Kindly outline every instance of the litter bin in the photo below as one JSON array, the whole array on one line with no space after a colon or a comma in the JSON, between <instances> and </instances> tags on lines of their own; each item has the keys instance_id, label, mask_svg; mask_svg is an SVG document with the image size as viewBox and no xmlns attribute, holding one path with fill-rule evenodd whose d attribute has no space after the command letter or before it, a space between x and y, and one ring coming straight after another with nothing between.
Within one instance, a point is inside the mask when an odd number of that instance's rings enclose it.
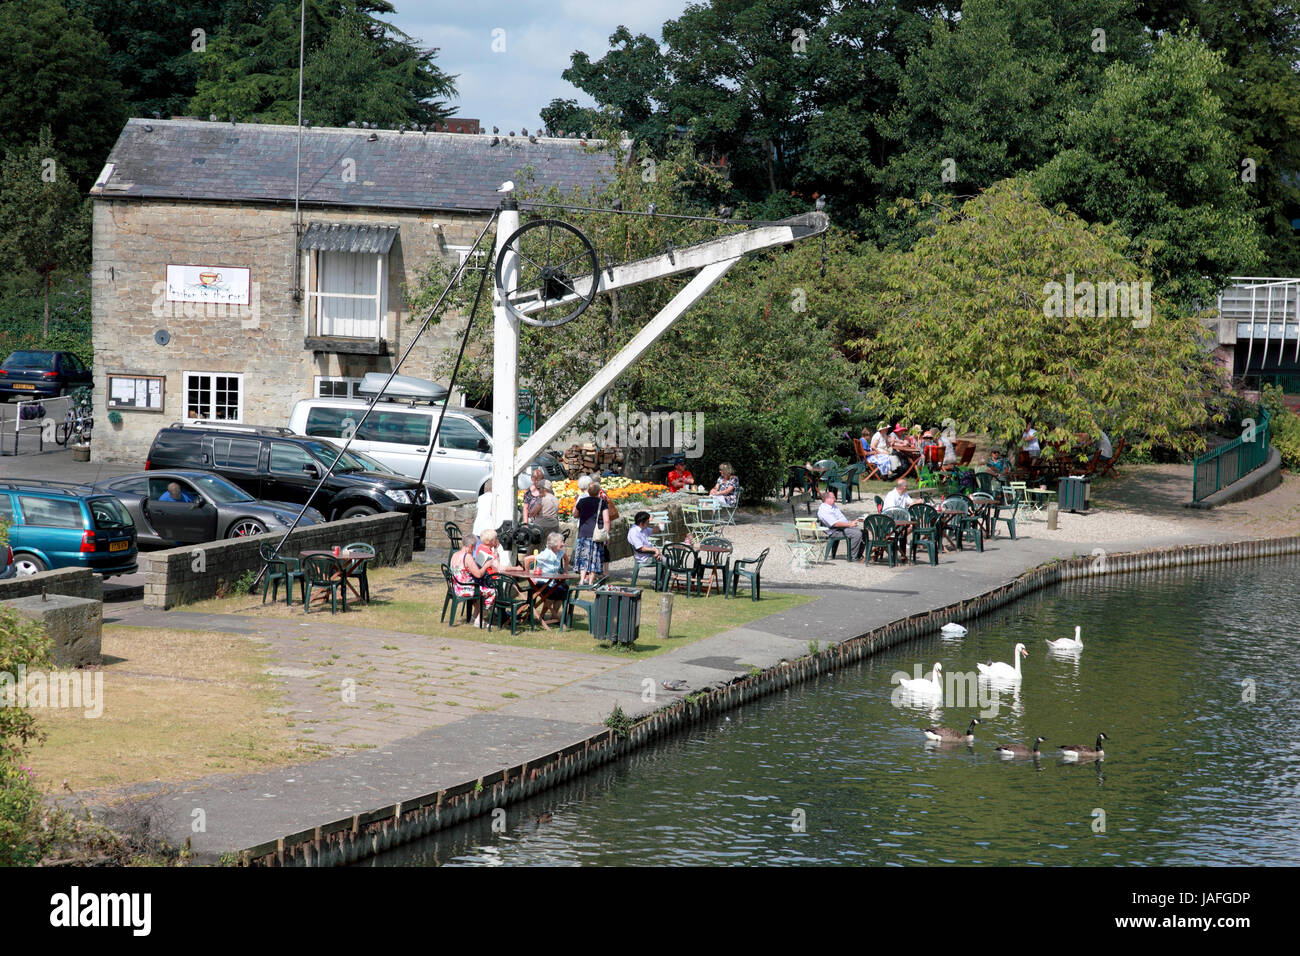
<instances>
[{"instance_id":1,"label":"litter bin","mask_svg":"<svg viewBox=\"0 0 1300 956\"><path fill-rule=\"evenodd\" d=\"M639 630L642 590L638 588L622 587L598 588L594 593L594 601L590 630L594 640L625 644L633 644L639 636Z\"/></svg>"},{"instance_id":2,"label":"litter bin","mask_svg":"<svg viewBox=\"0 0 1300 956\"><path fill-rule=\"evenodd\" d=\"M1084 477L1066 477L1060 479L1058 487L1058 504L1060 509L1075 512L1086 511L1088 507L1088 483Z\"/></svg>"}]
</instances>

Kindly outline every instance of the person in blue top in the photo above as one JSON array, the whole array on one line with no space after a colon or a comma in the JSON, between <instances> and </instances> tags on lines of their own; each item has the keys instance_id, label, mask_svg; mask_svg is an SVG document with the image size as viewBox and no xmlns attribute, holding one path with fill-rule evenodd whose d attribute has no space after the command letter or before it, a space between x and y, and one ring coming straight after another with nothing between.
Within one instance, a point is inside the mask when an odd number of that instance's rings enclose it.
<instances>
[{"instance_id":1,"label":"person in blue top","mask_svg":"<svg viewBox=\"0 0 1300 956\"><path fill-rule=\"evenodd\" d=\"M547 538L546 549L534 555L526 555L521 558L521 563L525 569L539 573L564 574L565 561L563 536L558 533L550 533ZM551 623L559 623L558 609L567 596L568 586L567 582L548 579L535 583L534 593L541 603L541 614L539 619L545 628Z\"/></svg>"},{"instance_id":2,"label":"person in blue top","mask_svg":"<svg viewBox=\"0 0 1300 956\"><path fill-rule=\"evenodd\" d=\"M177 482L169 482L167 489L158 500L162 502L178 502L191 503L197 500L196 496L183 490Z\"/></svg>"}]
</instances>

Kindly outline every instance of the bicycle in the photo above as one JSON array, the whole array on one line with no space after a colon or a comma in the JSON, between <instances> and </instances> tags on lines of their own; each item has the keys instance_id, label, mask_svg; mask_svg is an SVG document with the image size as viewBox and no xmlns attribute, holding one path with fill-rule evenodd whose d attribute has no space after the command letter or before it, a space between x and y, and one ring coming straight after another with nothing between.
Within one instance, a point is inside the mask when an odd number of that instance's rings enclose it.
<instances>
[{"instance_id":1,"label":"bicycle","mask_svg":"<svg viewBox=\"0 0 1300 956\"><path fill-rule=\"evenodd\" d=\"M89 442L93 425L90 402L84 400L70 407L66 413L64 421L57 427L55 434L56 443L60 446L66 445L70 437L75 437L78 443L85 443Z\"/></svg>"}]
</instances>

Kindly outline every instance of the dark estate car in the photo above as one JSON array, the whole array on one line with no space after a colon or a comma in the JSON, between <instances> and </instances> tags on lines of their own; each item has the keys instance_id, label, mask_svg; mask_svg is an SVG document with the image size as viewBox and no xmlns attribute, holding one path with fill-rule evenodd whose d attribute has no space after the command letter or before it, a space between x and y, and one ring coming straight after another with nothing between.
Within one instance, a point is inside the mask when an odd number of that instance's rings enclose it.
<instances>
[{"instance_id":1,"label":"dark estate car","mask_svg":"<svg viewBox=\"0 0 1300 956\"><path fill-rule=\"evenodd\" d=\"M135 530L131 517L116 498L88 486L42 479L0 479L0 520L9 524L9 545L13 553L13 566L17 575L26 575L51 569L86 568L108 577L134 573L137 569L137 548Z\"/></svg>"},{"instance_id":2,"label":"dark estate car","mask_svg":"<svg viewBox=\"0 0 1300 956\"><path fill-rule=\"evenodd\" d=\"M396 511L411 514L415 527L415 548L422 551L425 543L426 507L430 502L430 490L411 478L370 472L362 462L346 454L315 496L311 493L338 455L338 449L324 441L295 434L287 429L273 427L189 425L179 423L158 431L145 464L148 471L168 469L202 469L217 473L256 498L310 504L331 520ZM432 504L456 500L450 493L440 489Z\"/></svg>"},{"instance_id":3,"label":"dark estate car","mask_svg":"<svg viewBox=\"0 0 1300 956\"><path fill-rule=\"evenodd\" d=\"M7 400L10 395L25 398L59 396L80 387L92 385L92 372L73 353L61 351L19 350L10 354L0 366L0 400Z\"/></svg>"},{"instance_id":4,"label":"dark estate car","mask_svg":"<svg viewBox=\"0 0 1300 956\"><path fill-rule=\"evenodd\" d=\"M262 533L287 531L293 524L301 505L257 499L219 475L200 471L151 471L104 480L93 486L98 490L115 495L133 518L141 547L166 548ZM323 514L310 507L299 523L299 527L324 522ZM182 500L162 500L172 482L179 486Z\"/></svg>"}]
</instances>

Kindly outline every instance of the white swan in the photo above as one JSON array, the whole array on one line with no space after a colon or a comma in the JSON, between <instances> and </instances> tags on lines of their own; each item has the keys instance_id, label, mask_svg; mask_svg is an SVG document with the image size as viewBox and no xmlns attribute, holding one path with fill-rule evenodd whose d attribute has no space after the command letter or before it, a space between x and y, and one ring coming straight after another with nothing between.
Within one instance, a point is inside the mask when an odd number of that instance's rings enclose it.
<instances>
[{"instance_id":1,"label":"white swan","mask_svg":"<svg viewBox=\"0 0 1300 956\"><path fill-rule=\"evenodd\" d=\"M902 678L899 682L900 687L907 692L920 695L931 695L940 693L942 689L942 683L940 675L942 663L936 662L929 678Z\"/></svg>"},{"instance_id":2,"label":"white swan","mask_svg":"<svg viewBox=\"0 0 1300 956\"><path fill-rule=\"evenodd\" d=\"M961 637L967 635L967 628L961 625L954 623L947 623L940 629L942 634L949 637Z\"/></svg>"},{"instance_id":3,"label":"white swan","mask_svg":"<svg viewBox=\"0 0 1300 956\"><path fill-rule=\"evenodd\" d=\"M1020 668L1020 659L1029 655L1023 643L1017 643L1013 651L1014 666L1002 662L978 663L977 668L980 674L992 678L1019 680L1022 676Z\"/></svg>"},{"instance_id":4,"label":"white swan","mask_svg":"<svg viewBox=\"0 0 1300 956\"><path fill-rule=\"evenodd\" d=\"M1046 642L1051 650L1056 651L1075 651L1083 649L1083 643L1081 639L1081 627L1076 625L1074 638L1062 638L1055 640L1047 640Z\"/></svg>"}]
</instances>

